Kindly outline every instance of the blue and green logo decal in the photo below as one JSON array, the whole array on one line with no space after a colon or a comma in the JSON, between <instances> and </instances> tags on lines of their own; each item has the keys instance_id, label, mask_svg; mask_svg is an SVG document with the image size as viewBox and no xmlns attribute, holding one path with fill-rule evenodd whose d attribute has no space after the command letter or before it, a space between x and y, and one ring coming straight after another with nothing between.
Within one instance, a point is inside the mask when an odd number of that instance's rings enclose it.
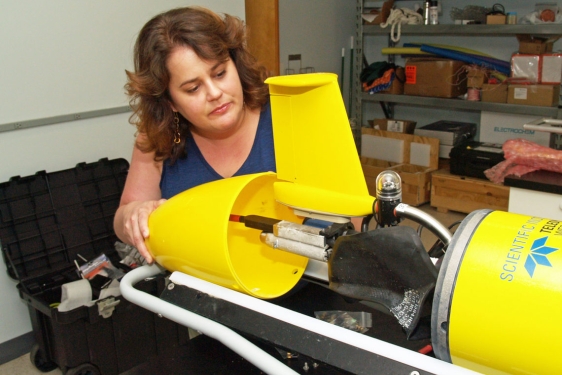
<instances>
[{"instance_id":1,"label":"blue and green logo decal","mask_svg":"<svg viewBox=\"0 0 562 375\"><path fill-rule=\"evenodd\" d=\"M534 241L531 247L531 251L526 260L524 266L527 271L532 278L533 276L537 265L544 266L553 267L547 258L547 256L552 253L559 249L546 246L546 242L549 237L544 237Z\"/></svg>"}]
</instances>

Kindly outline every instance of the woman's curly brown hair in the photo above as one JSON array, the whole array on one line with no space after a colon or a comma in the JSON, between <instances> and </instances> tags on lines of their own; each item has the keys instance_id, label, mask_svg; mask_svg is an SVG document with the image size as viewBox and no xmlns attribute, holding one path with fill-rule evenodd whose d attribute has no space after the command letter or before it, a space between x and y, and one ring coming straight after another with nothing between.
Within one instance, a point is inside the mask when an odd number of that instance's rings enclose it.
<instances>
[{"instance_id":1,"label":"woman's curly brown hair","mask_svg":"<svg viewBox=\"0 0 562 375\"><path fill-rule=\"evenodd\" d=\"M211 61L226 61L232 59L237 69L241 81L245 105L251 109L261 108L268 101L268 89L264 82L267 77L266 69L249 53L246 43L246 27L241 19L228 15L220 16L209 10L201 7L186 7L168 11L155 16L141 29L134 48L134 72L126 71L128 81L125 86L133 112L130 122L136 126L139 133L146 135L145 140L136 142L136 146L143 152L155 152L155 161L170 159L172 163L179 158L185 156L185 140L190 135L189 128L191 124L180 115L180 126L181 142L176 145L173 140L176 127L173 121L174 114L171 108L168 87L170 78L166 65L167 60L173 50L178 47L190 47L201 59Z\"/></svg>"}]
</instances>

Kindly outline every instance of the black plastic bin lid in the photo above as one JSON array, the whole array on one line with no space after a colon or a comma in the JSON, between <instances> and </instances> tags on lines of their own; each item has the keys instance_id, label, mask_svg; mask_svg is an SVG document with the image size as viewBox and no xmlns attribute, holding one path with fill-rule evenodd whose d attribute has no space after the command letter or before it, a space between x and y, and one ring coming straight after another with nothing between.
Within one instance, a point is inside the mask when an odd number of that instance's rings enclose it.
<instances>
[{"instance_id":1,"label":"black plastic bin lid","mask_svg":"<svg viewBox=\"0 0 562 375\"><path fill-rule=\"evenodd\" d=\"M27 177L12 177L8 182L0 183L0 245L9 276L20 281L62 271L71 267L75 268L75 260L83 263L80 257L90 260L102 253L115 253L114 245L117 239L113 229L113 220L127 176L129 165L125 159L109 160L105 158L93 163L80 163L75 168L49 173L42 171Z\"/></svg>"}]
</instances>

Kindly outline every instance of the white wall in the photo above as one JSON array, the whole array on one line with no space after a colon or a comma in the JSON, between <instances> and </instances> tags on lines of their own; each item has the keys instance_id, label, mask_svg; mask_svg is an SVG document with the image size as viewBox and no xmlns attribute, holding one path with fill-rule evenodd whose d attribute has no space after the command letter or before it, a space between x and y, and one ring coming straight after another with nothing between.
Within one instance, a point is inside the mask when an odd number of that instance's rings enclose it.
<instances>
[{"instance_id":1,"label":"white wall","mask_svg":"<svg viewBox=\"0 0 562 375\"><path fill-rule=\"evenodd\" d=\"M0 96L0 124L16 121L47 117L83 111L103 109L127 104L123 93L124 69L132 67L132 48L138 32L145 22L159 12L173 8L197 3L217 11L234 14L244 18L244 0L224 2L219 0L197 1L193 0L133 1L90 0L80 1L62 0L42 1L24 0L18 1L0 0L0 44L2 48L0 76L1 87Z\"/></svg>"},{"instance_id":2,"label":"white wall","mask_svg":"<svg viewBox=\"0 0 562 375\"><path fill-rule=\"evenodd\" d=\"M0 125L13 122L126 105L123 87L125 80L124 70L132 68L132 47L137 33L148 19L159 12L181 6L199 4L218 12L229 13L244 19L244 0L203 0L198 2L190 0L94 0L75 1L69 0L54 0L41 2L30 0L0 0L0 112ZM50 172L74 167L78 162L94 162L104 157L113 158L123 157L129 159L132 150L134 127L128 123L128 114L115 115L0 133L0 182L6 181L14 175L26 176L41 170ZM0 261L0 344L31 331L27 308L18 295L15 282L8 278L4 264Z\"/></svg>"},{"instance_id":3,"label":"white wall","mask_svg":"<svg viewBox=\"0 0 562 375\"><path fill-rule=\"evenodd\" d=\"M280 64L280 74L284 75L288 67L298 70L301 64L297 61L288 62L288 54L301 54L302 67L313 67L316 72L332 72L341 76L342 48L345 48L344 86L344 100L348 106L349 69L351 37L355 35L355 17L356 7L355 0L279 0Z\"/></svg>"}]
</instances>

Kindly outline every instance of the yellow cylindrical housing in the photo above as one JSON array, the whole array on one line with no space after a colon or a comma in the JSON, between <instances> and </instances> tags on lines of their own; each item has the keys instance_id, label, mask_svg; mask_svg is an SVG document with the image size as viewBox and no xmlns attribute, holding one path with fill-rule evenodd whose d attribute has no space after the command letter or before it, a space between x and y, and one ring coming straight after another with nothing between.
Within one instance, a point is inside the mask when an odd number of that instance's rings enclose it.
<instances>
[{"instance_id":1,"label":"yellow cylindrical housing","mask_svg":"<svg viewBox=\"0 0 562 375\"><path fill-rule=\"evenodd\" d=\"M455 233L441 267L434 299L432 318L432 338L436 355L441 359L487 374L559 374L562 367L562 358L560 354L562 331L560 316L562 307L562 222L542 218L497 211L479 210L467 216Z\"/></svg>"},{"instance_id":2,"label":"yellow cylindrical housing","mask_svg":"<svg viewBox=\"0 0 562 375\"><path fill-rule=\"evenodd\" d=\"M294 215L291 209L274 201L273 185L277 180L275 173L259 173L220 180L194 187L171 198L152 213L149 218L150 235L146 243L156 262L171 271L180 271L231 289L237 290L264 299L278 297L289 291L300 279L308 262L307 258L268 247L259 240L261 231L245 227L243 223L229 221L230 215L257 215L300 223L302 219Z\"/></svg>"}]
</instances>

